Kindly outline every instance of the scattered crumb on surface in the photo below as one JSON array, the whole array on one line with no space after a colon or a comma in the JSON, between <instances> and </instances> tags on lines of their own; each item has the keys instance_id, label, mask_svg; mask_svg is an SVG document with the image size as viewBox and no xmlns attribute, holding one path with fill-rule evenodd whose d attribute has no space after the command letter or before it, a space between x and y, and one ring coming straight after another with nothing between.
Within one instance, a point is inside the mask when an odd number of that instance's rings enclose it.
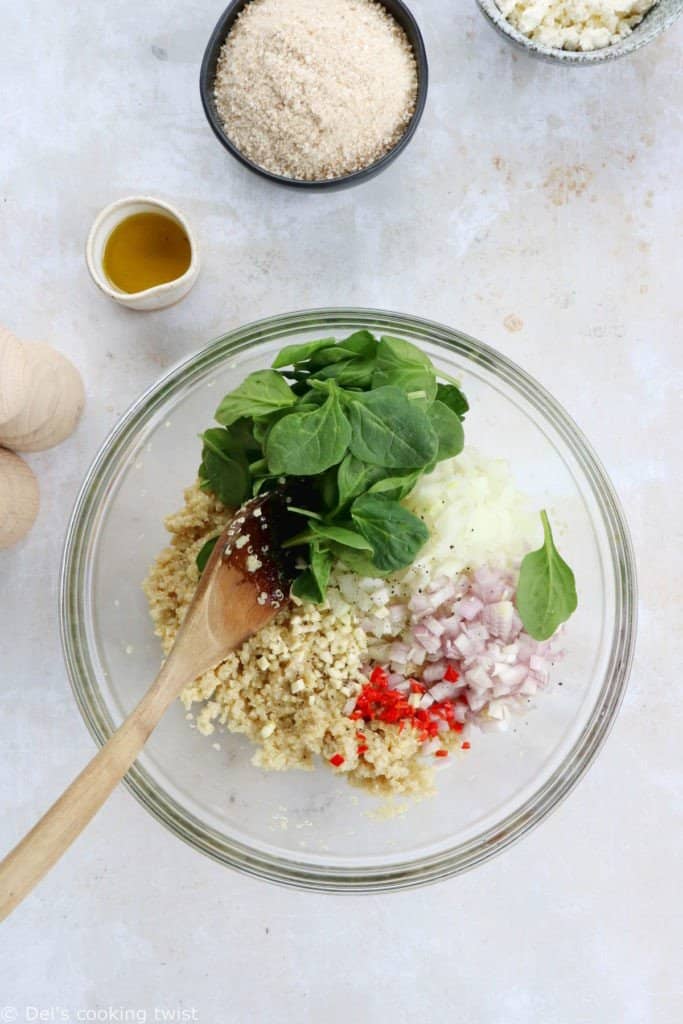
<instances>
[{"instance_id":1,"label":"scattered crumb on surface","mask_svg":"<svg viewBox=\"0 0 683 1024\"><path fill-rule=\"evenodd\" d=\"M593 173L589 168L581 164L575 165L557 165L551 168L544 182L544 188L552 204L556 206L563 206L568 204L573 198L577 198L583 195L593 178Z\"/></svg>"},{"instance_id":2,"label":"scattered crumb on surface","mask_svg":"<svg viewBox=\"0 0 683 1024\"><path fill-rule=\"evenodd\" d=\"M521 331L524 325L524 321L516 314L510 314L504 318L503 323L507 330L513 333Z\"/></svg>"},{"instance_id":3,"label":"scattered crumb on surface","mask_svg":"<svg viewBox=\"0 0 683 1024\"><path fill-rule=\"evenodd\" d=\"M410 808L410 804L406 802L398 802L393 798L390 797L381 801L377 807L365 812L367 818L376 821L385 821L394 819L404 816Z\"/></svg>"}]
</instances>

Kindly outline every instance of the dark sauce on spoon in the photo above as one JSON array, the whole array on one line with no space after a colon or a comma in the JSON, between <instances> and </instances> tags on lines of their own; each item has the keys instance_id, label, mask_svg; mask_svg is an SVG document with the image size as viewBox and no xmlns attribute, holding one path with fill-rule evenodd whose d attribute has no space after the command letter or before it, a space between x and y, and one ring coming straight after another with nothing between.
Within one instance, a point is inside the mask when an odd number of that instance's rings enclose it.
<instances>
[{"instance_id":1,"label":"dark sauce on spoon","mask_svg":"<svg viewBox=\"0 0 683 1024\"><path fill-rule=\"evenodd\" d=\"M230 565L236 568L247 578L252 580L259 591L257 599L259 604L277 609L287 602L293 578L296 574L296 554L290 549L283 549L282 544L301 526L296 517L288 513L287 506L291 501L283 489L276 489L250 500L239 509L230 525L222 557Z\"/></svg>"}]
</instances>

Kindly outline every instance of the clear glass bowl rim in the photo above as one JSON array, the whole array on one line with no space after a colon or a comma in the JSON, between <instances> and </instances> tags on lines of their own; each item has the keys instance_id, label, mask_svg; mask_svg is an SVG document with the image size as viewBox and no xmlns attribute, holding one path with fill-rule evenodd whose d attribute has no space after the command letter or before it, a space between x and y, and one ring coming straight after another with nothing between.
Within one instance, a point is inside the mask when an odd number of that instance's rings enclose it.
<instances>
[{"instance_id":1,"label":"clear glass bowl rim","mask_svg":"<svg viewBox=\"0 0 683 1024\"><path fill-rule=\"evenodd\" d=\"M568 795L596 757L610 730L625 692L634 653L637 619L637 583L632 543L623 510L603 467L579 428L547 390L497 350L451 328L413 316L379 310L336 308L296 312L256 321L232 331L176 364L134 402L105 440L88 471L78 494L65 539L60 576L59 612L62 646L73 693L86 725L99 747L110 737L115 727L102 703L98 683L89 656L85 625L87 583L91 569L89 554L92 522L99 501L142 421L194 378L238 351L304 330L371 329L377 325L450 347L467 358L483 364L539 411L553 426L577 460L598 504L609 541L615 593L615 617L611 651L599 698L584 730L563 762L536 793L492 829L439 854L388 866L342 868L307 862L298 863L254 850L209 828L165 795L136 762L123 781L136 798L165 826L196 849L219 862L253 876L296 887L324 891L378 891L410 888L456 875L490 859L535 827Z\"/></svg>"}]
</instances>

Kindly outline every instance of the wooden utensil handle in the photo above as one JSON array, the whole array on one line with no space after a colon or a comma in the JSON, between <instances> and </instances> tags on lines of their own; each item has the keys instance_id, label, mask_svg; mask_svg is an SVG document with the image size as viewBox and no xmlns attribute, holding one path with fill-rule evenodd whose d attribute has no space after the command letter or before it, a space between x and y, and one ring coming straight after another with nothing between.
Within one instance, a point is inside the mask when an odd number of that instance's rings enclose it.
<instances>
[{"instance_id":1,"label":"wooden utensil handle","mask_svg":"<svg viewBox=\"0 0 683 1024\"><path fill-rule=\"evenodd\" d=\"M0 920L4 919L44 876L86 826L130 768L176 693L167 683L164 691L163 671L140 703L116 732L41 819L0 864Z\"/></svg>"}]
</instances>

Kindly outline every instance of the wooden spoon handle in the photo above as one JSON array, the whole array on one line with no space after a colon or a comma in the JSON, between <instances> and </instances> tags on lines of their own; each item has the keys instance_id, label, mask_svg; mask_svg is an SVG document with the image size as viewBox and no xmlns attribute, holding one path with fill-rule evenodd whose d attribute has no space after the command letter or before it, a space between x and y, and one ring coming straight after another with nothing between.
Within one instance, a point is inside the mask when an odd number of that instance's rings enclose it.
<instances>
[{"instance_id":1,"label":"wooden spoon handle","mask_svg":"<svg viewBox=\"0 0 683 1024\"><path fill-rule=\"evenodd\" d=\"M4 919L29 893L68 848L89 822L127 772L165 711L176 695L178 689L163 682L165 673L163 669L153 686L121 726L47 812L0 864L0 920Z\"/></svg>"}]
</instances>

